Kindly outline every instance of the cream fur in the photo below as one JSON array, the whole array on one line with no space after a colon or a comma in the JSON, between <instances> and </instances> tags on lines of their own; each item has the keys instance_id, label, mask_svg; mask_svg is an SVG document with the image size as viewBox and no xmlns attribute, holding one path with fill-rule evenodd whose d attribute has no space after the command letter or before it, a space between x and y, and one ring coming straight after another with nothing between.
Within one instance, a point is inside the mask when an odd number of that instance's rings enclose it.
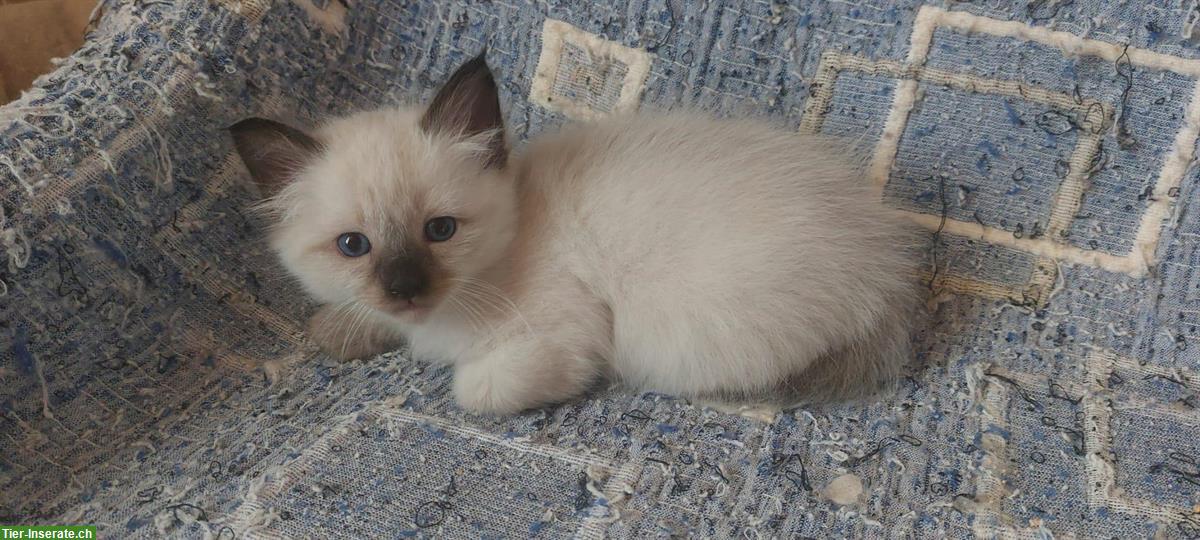
<instances>
[{"instance_id":1,"label":"cream fur","mask_svg":"<svg viewBox=\"0 0 1200 540\"><path fill-rule=\"evenodd\" d=\"M418 126L419 111L387 109L332 122L315 135L327 149L302 168L293 183L265 205L279 216L271 240L285 266L325 308L317 338L336 357L339 350L365 354L396 345L392 337L405 335L415 357L455 365L454 392L459 403L471 410L506 413L573 398L605 374L637 388L690 396L718 394L749 395L787 387L821 397L861 394L894 377L907 359L911 317L915 315L912 238L906 223L883 207L843 148L826 140L784 131L757 120L716 120L689 113L616 117L579 125L536 139L501 171L486 169L473 156L483 148L473 140L425 135ZM379 285L366 269L370 256L352 260L337 253L333 239L344 231L363 231L377 245L400 242L429 217L456 215L463 225L450 242L429 245L444 271L445 288L425 315L394 314L378 303Z\"/></svg>"}]
</instances>

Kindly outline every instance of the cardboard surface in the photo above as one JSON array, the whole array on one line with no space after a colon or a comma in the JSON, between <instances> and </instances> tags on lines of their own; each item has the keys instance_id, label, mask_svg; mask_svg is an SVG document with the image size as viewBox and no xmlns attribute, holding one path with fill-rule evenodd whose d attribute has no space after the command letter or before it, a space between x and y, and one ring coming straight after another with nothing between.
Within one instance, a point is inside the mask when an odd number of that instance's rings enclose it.
<instances>
[{"instance_id":1,"label":"cardboard surface","mask_svg":"<svg viewBox=\"0 0 1200 540\"><path fill-rule=\"evenodd\" d=\"M36 77L52 69L51 58L69 55L82 44L84 28L95 5L95 0L0 0L0 103L5 103L19 96L22 91L28 88Z\"/></svg>"}]
</instances>

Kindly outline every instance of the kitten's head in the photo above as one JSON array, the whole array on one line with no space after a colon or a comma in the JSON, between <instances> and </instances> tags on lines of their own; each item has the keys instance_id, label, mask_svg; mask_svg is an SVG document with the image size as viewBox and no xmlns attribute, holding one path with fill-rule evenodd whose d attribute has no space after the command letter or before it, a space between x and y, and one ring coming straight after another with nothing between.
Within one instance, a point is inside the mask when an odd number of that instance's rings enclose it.
<instances>
[{"instance_id":1,"label":"kitten's head","mask_svg":"<svg viewBox=\"0 0 1200 540\"><path fill-rule=\"evenodd\" d=\"M239 154L266 197L263 206L276 218L270 239L283 264L317 300L327 304L365 305L408 322L416 322L439 305L462 281L471 279L503 257L516 231L515 182L505 167L507 155L497 89L482 54L459 69L424 110L399 109L363 113L330 122L311 135L269 120L249 119L231 127Z\"/></svg>"}]
</instances>

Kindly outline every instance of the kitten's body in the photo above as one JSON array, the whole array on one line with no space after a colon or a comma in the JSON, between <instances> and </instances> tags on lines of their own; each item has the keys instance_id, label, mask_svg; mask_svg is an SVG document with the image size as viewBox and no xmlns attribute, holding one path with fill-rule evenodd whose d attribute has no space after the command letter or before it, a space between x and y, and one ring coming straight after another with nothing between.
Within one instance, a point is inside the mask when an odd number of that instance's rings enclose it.
<instances>
[{"instance_id":1,"label":"kitten's body","mask_svg":"<svg viewBox=\"0 0 1200 540\"><path fill-rule=\"evenodd\" d=\"M309 238L314 227L326 236L351 226L405 235L405 219L415 223L449 211L468 216L461 240L469 249L429 244L448 277L431 295L437 300L417 310L361 309L326 308L314 325L317 340L338 357L380 352L400 334L408 338L414 357L455 364L455 394L461 404L475 410L508 412L578 396L603 373L637 387L685 395L758 393L798 382L810 394L857 394L893 377L907 358L909 323L914 304L908 233L835 146L822 139L780 131L758 121L712 120L696 114L643 115L607 119L538 138L501 168L469 166L481 145L467 133L449 139L423 133L417 113L370 113L331 124L319 137L327 148L273 203L280 212L311 216L324 212L338 217L319 223L283 219L272 238L284 262L318 298L335 306L373 302L369 287L332 287L328 261L313 264ZM353 282L361 272L347 272L342 279Z\"/></svg>"}]
</instances>

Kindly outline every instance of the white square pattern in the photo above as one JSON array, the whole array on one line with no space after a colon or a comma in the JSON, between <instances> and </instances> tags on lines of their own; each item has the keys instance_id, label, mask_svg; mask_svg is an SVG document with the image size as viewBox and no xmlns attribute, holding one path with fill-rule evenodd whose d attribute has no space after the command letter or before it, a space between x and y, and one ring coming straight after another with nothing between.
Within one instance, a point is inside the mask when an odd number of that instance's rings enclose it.
<instances>
[{"instance_id":1,"label":"white square pattern","mask_svg":"<svg viewBox=\"0 0 1200 540\"><path fill-rule=\"evenodd\" d=\"M530 91L530 101L550 110L560 112L573 119L591 119L610 114L636 110L651 64L650 54L643 50L626 47L558 20L546 19L542 31L542 48Z\"/></svg>"}]
</instances>

